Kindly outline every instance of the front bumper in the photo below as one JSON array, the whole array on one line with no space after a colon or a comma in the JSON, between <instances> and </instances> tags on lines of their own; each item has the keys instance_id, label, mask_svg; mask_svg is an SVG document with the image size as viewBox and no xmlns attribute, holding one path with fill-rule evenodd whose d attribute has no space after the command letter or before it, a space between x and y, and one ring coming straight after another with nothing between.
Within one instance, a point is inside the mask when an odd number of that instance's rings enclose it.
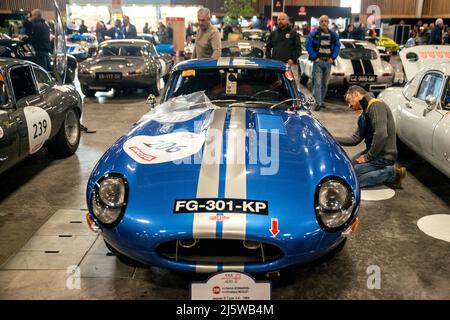
<instances>
[{"instance_id":1,"label":"front bumper","mask_svg":"<svg viewBox=\"0 0 450 320\"><path fill-rule=\"evenodd\" d=\"M209 261L207 256L203 256L199 261L178 260L162 255L158 249L162 244L185 239L186 232L168 232L163 236L157 236L149 230L145 232L139 232L128 230L121 222L115 229L100 229L88 214L88 220L93 230L100 231L106 242L123 255L144 264L184 272L209 273L224 271L238 271L254 273L264 273L306 264L316 260L330 252L355 231L359 223L359 219L355 218L348 228L339 232L328 233L321 230L310 234L290 235L290 239L284 238L265 237L260 234L248 234L244 239L278 247L283 253L277 259L257 262L231 261L225 258L221 261ZM200 242L206 239L200 238ZM220 241L220 238L213 241ZM243 239L235 239L241 241Z\"/></svg>"}]
</instances>

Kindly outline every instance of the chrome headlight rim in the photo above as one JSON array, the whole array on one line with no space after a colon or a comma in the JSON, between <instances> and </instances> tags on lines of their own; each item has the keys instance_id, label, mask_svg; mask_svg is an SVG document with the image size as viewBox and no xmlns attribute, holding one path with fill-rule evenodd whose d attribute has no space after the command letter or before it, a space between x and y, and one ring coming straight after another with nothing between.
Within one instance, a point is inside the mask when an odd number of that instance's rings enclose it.
<instances>
[{"instance_id":1,"label":"chrome headlight rim","mask_svg":"<svg viewBox=\"0 0 450 320\"><path fill-rule=\"evenodd\" d=\"M116 173L107 173L97 181L92 192L90 202L89 204L91 208L90 212L95 219L96 222L100 225L107 228L113 228L117 226L121 222L124 215L128 203L129 185L127 180L122 174ZM116 178L121 179L124 185L124 194L123 203L121 207L117 207L109 206L101 199L99 190L101 184L105 179ZM93 206L93 201L96 201L103 205L103 208L107 208L116 209L120 210L118 216L113 222L109 223L103 222L100 217L95 214Z\"/></svg>"},{"instance_id":2,"label":"chrome headlight rim","mask_svg":"<svg viewBox=\"0 0 450 320\"><path fill-rule=\"evenodd\" d=\"M327 232L333 233L345 230L351 223L354 219L357 210L355 193L348 183L342 178L337 176L328 176L320 181L316 188L314 199L314 209L317 221L322 229ZM335 181L341 183L346 189L348 193L349 197L349 204L347 209L351 209L351 213L346 221L341 225L337 227L329 227L324 223L320 214L318 211L318 205L320 192L323 185L330 181Z\"/></svg>"}]
</instances>

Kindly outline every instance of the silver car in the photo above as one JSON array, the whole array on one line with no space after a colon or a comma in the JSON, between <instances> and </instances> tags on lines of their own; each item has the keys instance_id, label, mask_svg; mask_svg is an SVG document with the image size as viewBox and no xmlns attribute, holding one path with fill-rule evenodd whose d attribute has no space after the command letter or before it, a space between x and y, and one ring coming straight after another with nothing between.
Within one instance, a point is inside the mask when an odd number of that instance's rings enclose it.
<instances>
[{"instance_id":1,"label":"silver car","mask_svg":"<svg viewBox=\"0 0 450 320\"><path fill-rule=\"evenodd\" d=\"M389 88L378 95L391 109L396 123L397 137L405 144L450 178L450 82L450 46L440 46L427 45L402 49L400 55L408 82L404 88Z\"/></svg>"},{"instance_id":2,"label":"silver car","mask_svg":"<svg viewBox=\"0 0 450 320\"><path fill-rule=\"evenodd\" d=\"M160 55L156 52L154 45L148 41L142 40L109 40L101 43L96 56L88 59L84 62L80 64L78 76L83 94L89 97L94 95L96 91L107 91L112 88L116 89L139 88L146 89L157 97L161 88L161 78L166 77L169 73L173 65L173 58Z\"/></svg>"},{"instance_id":3,"label":"silver car","mask_svg":"<svg viewBox=\"0 0 450 320\"><path fill-rule=\"evenodd\" d=\"M373 92L379 92L391 86L394 82L395 72L392 66L387 62L382 60L375 45L366 41L348 40L341 40L341 48L340 53L331 69L331 73L329 83L329 88L340 88L344 89L349 86L355 84L360 85ZM312 78L313 61L309 60L309 55L306 53L298 58L300 82L305 85Z\"/></svg>"}]
</instances>

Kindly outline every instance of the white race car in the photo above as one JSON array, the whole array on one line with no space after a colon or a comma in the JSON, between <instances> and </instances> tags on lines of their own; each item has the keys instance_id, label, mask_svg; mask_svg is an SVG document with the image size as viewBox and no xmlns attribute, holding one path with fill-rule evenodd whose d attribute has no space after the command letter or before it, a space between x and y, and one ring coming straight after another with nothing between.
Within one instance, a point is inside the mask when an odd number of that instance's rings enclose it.
<instances>
[{"instance_id":1,"label":"white race car","mask_svg":"<svg viewBox=\"0 0 450 320\"><path fill-rule=\"evenodd\" d=\"M360 85L373 92L379 92L394 84L395 72L392 66L387 62L382 60L375 45L366 41L348 40L342 39L341 41L341 48L340 53L332 67L329 83L330 88L346 89L350 85L356 84ZM312 76L313 62L309 58L307 53L300 56L298 60L300 81L305 85Z\"/></svg>"},{"instance_id":2,"label":"white race car","mask_svg":"<svg viewBox=\"0 0 450 320\"><path fill-rule=\"evenodd\" d=\"M382 92L379 96L392 110L396 124L397 135L400 140L450 178L450 86L449 82L450 74L450 46L438 46L426 45L406 48L399 52L408 82L404 88L389 88Z\"/></svg>"}]
</instances>

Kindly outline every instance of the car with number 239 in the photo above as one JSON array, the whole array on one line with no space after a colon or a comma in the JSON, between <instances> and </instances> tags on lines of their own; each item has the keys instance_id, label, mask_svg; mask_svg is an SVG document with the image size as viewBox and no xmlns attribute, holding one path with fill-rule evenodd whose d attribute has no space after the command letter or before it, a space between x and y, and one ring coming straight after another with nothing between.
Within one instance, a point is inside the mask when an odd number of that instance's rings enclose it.
<instances>
[{"instance_id":1,"label":"car with number 239","mask_svg":"<svg viewBox=\"0 0 450 320\"><path fill-rule=\"evenodd\" d=\"M92 230L100 233L111 251L142 263L180 271L211 273L224 270L264 273L303 264L339 251L360 222L357 217L360 201L360 190L354 170L344 151L328 132L309 112L310 103L297 89L292 71L287 64L278 61L255 58L229 58L190 60L180 63L174 68L162 97L162 102L140 120L105 153L94 168L87 185L88 223Z\"/></svg>"},{"instance_id":2,"label":"car with number 239","mask_svg":"<svg viewBox=\"0 0 450 320\"><path fill-rule=\"evenodd\" d=\"M66 157L75 153L78 147L80 138L80 119L82 111L82 100L74 85L65 84L67 77L66 73L67 57L64 42L64 30L59 9L55 3L55 56L52 74L30 61L8 58L0 58L0 175L20 161L37 152L44 146L57 157Z\"/></svg>"}]
</instances>

